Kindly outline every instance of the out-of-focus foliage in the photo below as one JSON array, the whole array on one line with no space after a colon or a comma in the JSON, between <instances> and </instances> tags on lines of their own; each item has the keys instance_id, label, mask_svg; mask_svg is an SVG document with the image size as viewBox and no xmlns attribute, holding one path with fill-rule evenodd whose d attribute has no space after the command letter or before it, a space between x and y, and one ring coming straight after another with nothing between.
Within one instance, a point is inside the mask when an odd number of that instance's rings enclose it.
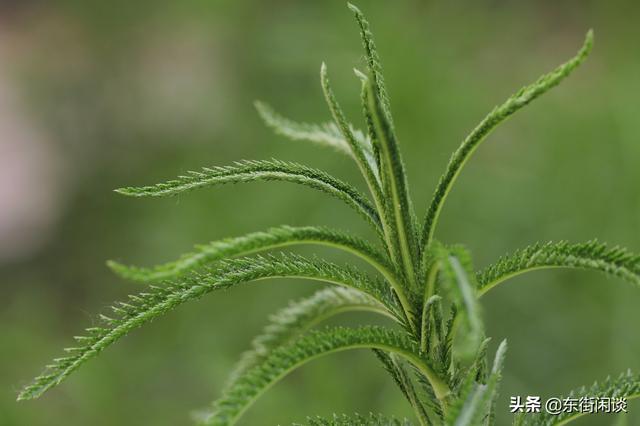
<instances>
[{"instance_id":1,"label":"out-of-focus foliage","mask_svg":"<svg viewBox=\"0 0 640 426\"><path fill-rule=\"evenodd\" d=\"M0 8L0 143L3 157L21 161L1 169L2 211L22 203L47 218L41 227L25 227L18 237L35 241L17 257L3 257L0 293L0 425L92 425L185 424L187 409L208 403L222 388L228 370L270 313L290 298L312 293L311 287L287 284L216 294L137 333L39 402L15 404L16 391L67 339L92 312L131 292L131 285L107 273L104 258L150 265L188 250L194 241L205 242L285 223L334 225L364 234L370 232L350 210L296 186L253 184L238 191L231 187L180 198L133 203L110 192L113 188L156 181L197 166L223 165L239 158L278 158L302 160L360 185L348 159L302 144L288 144L264 129L252 106L254 99L267 99L284 114L302 122L327 116L315 71L322 60L363 66L355 30L342 2L106 2L69 0L62 2L5 2ZM564 59L590 27L598 33L598 47L580 73L494 133L477 154L450 195L438 236L444 242L463 242L474 252L478 268L502 254L539 240L563 239L581 241L596 238L640 250L640 126L637 121L640 61L636 52L638 4L630 1L596 2L362 2L376 31L412 190L422 211L451 151L486 111L533 77ZM614 281L602 287L603 277L586 272L539 272L486 296L483 308L494 343L508 337L510 349L496 411L499 423L508 417L506 402L510 395L557 395L596 378L639 367L640 340L633 326L639 320L637 291ZM327 417L336 412L385 412L408 417L411 410L368 352L357 352L319 361L284 381L246 415L245 424L287 423L313 413ZM350 118L358 117L359 107L351 73L335 69L331 79ZM7 110L19 115L21 132L6 131ZM8 252L22 240L2 236L0 253ZM16 179L12 169L32 171L39 179ZM638 403L630 405L631 423L638 418ZM58 202L39 205L43 192ZM0 218L23 223L25 214ZM7 185L15 189L11 198L4 197ZM52 174L36 174L45 164Z\"/></svg>"}]
</instances>

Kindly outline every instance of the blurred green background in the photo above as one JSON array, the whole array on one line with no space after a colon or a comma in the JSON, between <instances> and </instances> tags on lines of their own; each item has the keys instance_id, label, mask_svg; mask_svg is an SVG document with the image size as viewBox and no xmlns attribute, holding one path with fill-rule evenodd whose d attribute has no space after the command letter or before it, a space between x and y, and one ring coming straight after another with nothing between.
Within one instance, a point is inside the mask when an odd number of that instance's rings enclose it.
<instances>
[{"instance_id":1,"label":"blurred green background","mask_svg":"<svg viewBox=\"0 0 640 426\"><path fill-rule=\"evenodd\" d=\"M252 108L253 99L266 99L280 112L303 121L328 120L318 80L320 62L326 61L340 100L353 120L359 125L358 84L350 69L364 66L357 28L343 1L71 1L1 1L0 7L0 425L188 425L189 414L217 397L230 367L272 313L292 299L310 294L317 286L302 282L271 282L218 293L176 311L127 337L37 402L15 403L16 392L93 320L95 314L138 288L111 275L104 265L106 258L144 265L170 260L195 244L282 224L324 224L370 236L358 217L335 200L289 184L276 183L217 188L170 199L136 200L117 196L111 189L125 185L153 183L202 166L227 164L238 159L282 158L314 165L363 187L349 159L317 147L286 141L265 129ZM486 265L503 253L532 242L563 239L582 241L596 237L640 251L640 102L639 3L634 1L362 1L357 2L370 18L379 44L411 186L420 217L452 150L487 111L522 85L574 54L589 27L595 30L597 44L589 61L564 84L525 109L490 136L462 174L447 203L437 237L448 243L461 242L473 250L477 267ZM585 272L551 271L521 277L489 294L483 302L493 351L501 339L508 338L509 349L499 408L499 424L507 424L509 395L555 395L630 368L640 370L639 291L620 281ZM247 413L242 425L288 424L309 415L374 411L411 416L409 408L369 352L359 351L316 361L282 381ZM640 404L630 404L629 424L640 424ZM591 418L581 424L611 424L612 418ZM365 315L338 321L371 321Z\"/></svg>"}]
</instances>

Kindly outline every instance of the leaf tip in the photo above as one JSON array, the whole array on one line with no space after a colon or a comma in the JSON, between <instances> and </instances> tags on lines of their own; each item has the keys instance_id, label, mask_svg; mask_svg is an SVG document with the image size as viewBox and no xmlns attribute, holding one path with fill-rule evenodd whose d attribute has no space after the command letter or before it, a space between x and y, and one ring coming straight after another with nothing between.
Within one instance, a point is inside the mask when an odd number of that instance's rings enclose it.
<instances>
[{"instance_id":1,"label":"leaf tip","mask_svg":"<svg viewBox=\"0 0 640 426\"><path fill-rule=\"evenodd\" d=\"M351 2L347 2L347 6L349 9L350 10L357 15L362 13L359 8L352 3Z\"/></svg>"},{"instance_id":2,"label":"leaf tip","mask_svg":"<svg viewBox=\"0 0 640 426\"><path fill-rule=\"evenodd\" d=\"M33 383L24 387L18 394L15 401L20 402L27 401L37 399L42 395L45 389L37 388Z\"/></svg>"},{"instance_id":3,"label":"leaf tip","mask_svg":"<svg viewBox=\"0 0 640 426\"><path fill-rule=\"evenodd\" d=\"M594 31L593 29L589 29L586 34L580 56L584 57L588 55L592 49L594 42Z\"/></svg>"},{"instance_id":4,"label":"leaf tip","mask_svg":"<svg viewBox=\"0 0 640 426\"><path fill-rule=\"evenodd\" d=\"M269 118L271 114L273 112L269 106L269 105L262 101L258 100L254 100L253 104L258 114L264 121L268 123L270 121Z\"/></svg>"},{"instance_id":5,"label":"leaf tip","mask_svg":"<svg viewBox=\"0 0 640 426\"><path fill-rule=\"evenodd\" d=\"M585 44L593 44L594 38L594 32L593 28L590 28L587 32L585 38Z\"/></svg>"},{"instance_id":6,"label":"leaf tip","mask_svg":"<svg viewBox=\"0 0 640 426\"><path fill-rule=\"evenodd\" d=\"M506 353L508 348L507 339L503 339L499 345L497 350L496 353L496 358L501 360L505 358L504 357Z\"/></svg>"},{"instance_id":7,"label":"leaf tip","mask_svg":"<svg viewBox=\"0 0 640 426\"><path fill-rule=\"evenodd\" d=\"M330 87L330 85L326 63L323 61L321 65L320 75L321 85L325 94L325 98L329 99L329 98L333 96L332 91Z\"/></svg>"},{"instance_id":8,"label":"leaf tip","mask_svg":"<svg viewBox=\"0 0 640 426\"><path fill-rule=\"evenodd\" d=\"M118 274L123 270L127 268L122 264L113 260L107 260L105 263L108 268L112 271Z\"/></svg>"},{"instance_id":9,"label":"leaf tip","mask_svg":"<svg viewBox=\"0 0 640 426\"><path fill-rule=\"evenodd\" d=\"M112 190L115 192L121 195L130 196L132 196L136 195L134 188L128 187L122 187L124 188L119 188Z\"/></svg>"},{"instance_id":10,"label":"leaf tip","mask_svg":"<svg viewBox=\"0 0 640 426\"><path fill-rule=\"evenodd\" d=\"M322 77L326 76L327 72L327 67L325 62L323 61L322 60L320 72Z\"/></svg>"},{"instance_id":11,"label":"leaf tip","mask_svg":"<svg viewBox=\"0 0 640 426\"><path fill-rule=\"evenodd\" d=\"M358 79L359 78L363 83L365 83L369 80L368 79L367 75L363 73L363 72L356 68L353 68L354 73Z\"/></svg>"}]
</instances>

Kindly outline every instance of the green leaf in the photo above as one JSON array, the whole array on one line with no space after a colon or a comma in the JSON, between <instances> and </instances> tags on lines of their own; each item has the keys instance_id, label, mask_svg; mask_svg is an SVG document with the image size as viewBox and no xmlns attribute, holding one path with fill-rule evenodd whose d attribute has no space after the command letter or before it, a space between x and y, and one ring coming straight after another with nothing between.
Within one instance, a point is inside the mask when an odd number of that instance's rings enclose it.
<instances>
[{"instance_id":1,"label":"green leaf","mask_svg":"<svg viewBox=\"0 0 640 426\"><path fill-rule=\"evenodd\" d=\"M359 291L349 288L335 287L320 290L310 297L292 303L286 308L272 316L270 324L252 341L252 349L244 353L231 375L231 383L249 368L263 361L274 349L287 343L294 338L302 334L321 322L332 316L345 312L357 310L375 312L390 316L395 319L385 307L374 299Z\"/></svg>"},{"instance_id":2,"label":"green leaf","mask_svg":"<svg viewBox=\"0 0 640 426\"><path fill-rule=\"evenodd\" d=\"M159 184L141 187L130 187L118 189L115 191L127 196L142 197L162 197L175 195L188 191L223 184L257 181L282 181L300 184L316 189L331 195L343 201L359 213L381 234L381 222L375 209L367 199L356 189L324 172L295 163L276 160L241 161L231 166L222 167L206 168L199 172L191 172L186 176L181 176L176 179Z\"/></svg>"},{"instance_id":3,"label":"green leaf","mask_svg":"<svg viewBox=\"0 0 640 426\"><path fill-rule=\"evenodd\" d=\"M342 136L349 146L359 168L374 195L378 197L380 193L380 186L378 165L373 155L371 143L367 138L364 143L355 137L352 126L348 122L343 111L338 102L329 81L326 64L322 62L321 71L321 82L326 101L336 124Z\"/></svg>"},{"instance_id":4,"label":"green leaf","mask_svg":"<svg viewBox=\"0 0 640 426\"><path fill-rule=\"evenodd\" d=\"M242 413L260 396L269 388L291 371L316 358L341 351L360 348L377 349L398 354L416 366L433 381L439 381L426 361L418 355L419 349L408 335L381 327L370 326L355 329L343 328L335 328L324 331L313 331L290 344L276 349L260 364L252 368L239 378L215 404L211 415L203 424L218 426L234 424Z\"/></svg>"},{"instance_id":5,"label":"green leaf","mask_svg":"<svg viewBox=\"0 0 640 426\"><path fill-rule=\"evenodd\" d=\"M383 185L383 192L388 198L386 206L386 214L395 224L395 234L397 240L396 246L399 252L398 261L402 263L403 267L412 286L417 289L417 283L415 274L416 244L415 238L416 232L412 206L410 200L406 174L395 135L390 123L384 114L380 99L374 92L374 88L370 82L368 89L369 108L373 121L376 134L376 139L380 141L381 167L380 173Z\"/></svg>"},{"instance_id":6,"label":"green leaf","mask_svg":"<svg viewBox=\"0 0 640 426\"><path fill-rule=\"evenodd\" d=\"M78 347L68 349L68 356L57 359L39 376L19 394L18 400L35 399L48 389L58 384L79 367L131 331L189 301L197 299L215 290L225 289L243 283L271 278L301 278L322 281L356 289L368 294L393 312L400 318L395 300L389 289L383 282L372 279L353 268L340 266L321 260L309 260L299 256L283 255L279 257L270 256L265 257L234 259L222 262L218 268L187 276L161 287L151 286L149 291L130 298L129 303L121 303L111 307L117 317L114 319L101 315L103 326L87 329L89 335L77 337Z\"/></svg>"},{"instance_id":7,"label":"green leaf","mask_svg":"<svg viewBox=\"0 0 640 426\"><path fill-rule=\"evenodd\" d=\"M449 295L454 304L459 308L457 314L462 327L457 330L462 333L454 339L454 354L458 354L463 361L470 359L476 352L484 337L484 329L481 317L481 309L477 299L475 277L470 261L469 253L463 248L458 246L449 248L441 246L435 251L441 271L440 278L442 282L441 286Z\"/></svg>"},{"instance_id":8,"label":"green leaf","mask_svg":"<svg viewBox=\"0 0 640 426\"><path fill-rule=\"evenodd\" d=\"M310 417L305 424L296 423L292 426L411 426L412 424L407 419L401 420L377 414L370 413L368 416L357 414L350 416L344 414L340 415L334 414L331 418L315 417Z\"/></svg>"},{"instance_id":9,"label":"green leaf","mask_svg":"<svg viewBox=\"0 0 640 426\"><path fill-rule=\"evenodd\" d=\"M383 365L412 407L416 415L420 420L420 424L430 424L429 416L422 401L417 392L411 378L401 360L395 353L387 353L378 349L374 349L373 351L377 358ZM439 413L439 402L432 391L428 396L432 399L428 403L432 409L437 408Z\"/></svg>"},{"instance_id":10,"label":"green leaf","mask_svg":"<svg viewBox=\"0 0 640 426\"><path fill-rule=\"evenodd\" d=\"M286 137L293 140L307 141L321 145L328 146L348 155L353 156L354 155L349 144L336 124L332 122L317 124L299 123L284 117L274 111L272 107L263 102L256 101L255 106L260 116L269 127L273 129L275 133ZM350 132L358 144L365 151L366 155L373 156L370 142L367 137L361 131L349 126Z\"/></svg>"},{"instance_id":11,"label":"green leaf","mask_svg":"<svg viewBox=\"0 0 640 426\"><path fill-rule=\"evenodd\" d=\"M257 232L240 237L213 242L207 245L198 246L194 252L185 254L178 260L150 268L142 268L134 266L127 266L114 261L107 262L108 266L117 274L127 279L144 282L149 282L181 276L205 265L226 258L241 255L245 255L261 251L294 244L319 244L333 246L350 252L362 258L379 271L389 283L395 292L402 306L407 321L411 321L411 315L410 304L404 292L401 279L385 254L376 249L364 240L337 231L314 227L296 227L282 226L263 232Z\"/></svg>"},{"instance_id":12,"label":"green leaf","mask_svg":"<svg viewBox=\"0 0 640 426\"><path fill-rule=\"evenodd\" d=\"M489 373L487 365L487 357L488 347L491 340L490 338L486 338L481 344L478 349L474 360L468 368L459 368L452 372L452 387L455 393L460 394L465 382L469 380L475 381L481 383L486 383L487 377Z\"/></svg>"},{"instance_id":13,"label":"green leaf","mask_svg":"<svg viewBox=\"0 0 640 426\"><path fill-rule=\"evenodd\" d=\"M497 388L501 378L501 372L503 367L506 350L506 341L503 341L498 348L491 373L486 383L480 383L476 381L476 373L472 371L467 378L462 387L462 392L456 401L452 404L446 417L447 421L446 424L456 426L472 426L493 424L491 412L497 393Z\"/></svg>"},{"instance_id":14,"label":"green leaf","mask_svg":"<svg viewBox=\"0 0 640 426\"><path fill-rule=\"evenodd\" d=\"M462 423L472 424L471 421L477 420L475 417L480 410L480 404L482 397L482 383L477 378L477 368L482 356L486 356L486 340L479 349L476 361L472 367L466 371L464 375L458 374L456 380L458 381L453 389L455 394L450 397L450 403L445 418L444 424L453 426Z\"/></svg>"},{"instance_id":15,"label":"green leaf","mask_svg":"<svg viewBox=\"0 0 640 426\"><path fill-rule=\"evenodd\" d=\"M503 281L526 272L540 269L559 268L573 268L594 270L618 277L640 286L640 256L620 247L610 247L595 240L586 243L572 244L565 241L555 243L535 244L517 251L513 254L503 257L477 274L479 296L482 295Z\"/></svg>"},{"instance_id":16,"label":"green leaf","mask_svg":"<svg viewBox=\"0 0 640 426\"><path fill-rule=\"evenodd\" d=\"M600 399L609 398L625 398L628 400L640 397L640 377L630 371L623 373L615 379L608 378L602 382L596 382L590 387L583 387L569 393L568 398L574 398L579 401L583 398L596 398ZM538 426L563 425L579 418L588 413L572 412L562 412L556 415L553 415L545 411L538 413L519 413L516 417L516 424L531 426ZM564 400L565 396L559 399Z\"/></svg>"},{"instance_id":17,"label":"green leaf","mask_svg":"<svg viewBox=\"0 0 640 426\"><path fill-rule=\"evenodd\" d=\"M394 227L389 208L389 201L384 197L389 192L384 192L380 186L380 178L377 159L373 158L369 148L366 152L355 140L343 112L336 99L329 82L324 62L321 69L321 80L326 99L333 116L343 135L348 142L356 159L358 165L374 198L376 208L381 222L382 236L388 250L396 264L398 259L395 248L399 244L395 242L396 236L405 234ZM413 312L409 305L406 290L403 285L392 282L395 290L403 306L409 325L414 326ZM413 278L413 265L412 258L409 253L405 266L411 267L408 271L409 275Z\"/></svg>"},{"instance_id":18,"label":"green leaf","mask_svg":"<svg viewBox=\"0 0 640 426\"><path fill-rule=\"evenodd\" d=\"M375 90L376 97L379 98L384 115L391 128L393 128L393 122L390 110L390 101L387 92L382 71L382 66L368 21L359 9L354 5L348 2L348 7L354 14L361 31L361 37L366 56L368 69L373 78L373 86Z\"/></svg>"},{"instance_id":19,"label":"green leaf","mask_svg":"<svg viewBox=\"0 0 640 426\"><path fill-rule=\"evenodd\" d=\"M417 285L414 268L414 260L417 255L414 214L409 195L405 168L401 157L390 109L390 103L383 76L381 63L368 21L357 7L349 3L348 7L352 10L360 27L370 78L368 78L367 93L362 98L368 102L367 108L368 112L367 118L375 135L372 139L379 145L380 157L380 173L385 195L390 198L388 208L390 216L396 224L396 229L401 260L408 275L409 282L415 287Z\"/></svg>"},{"instance_id":20,"label":"green leaf","mask_svg":"<svg viewBox=\"0 0 640 426\"><path fill-rule=\"evenodd\" d=\"M423 308L421 316L421 350L424 352L429 352L439 341L442 337L442 325L435 318L434 310L442 310L441 303L442 297L439 295L433 295L423 302Z\"/></svg>"},{"instance_id":21,"label":"green leaf","mask_svg":"<svg viewBox=\"0 0 640 426\"><path fill-rule=\"evenodd\" d=\"M454 326L455 322L458 317L458 309L455 304L451 306L450 311L449 317L445 326L446 333L443 341L439 348L440 358L443 365L449 368L451 368L453 361L453 348ZM452 370L455 372L455 369Z\"/></svg>"},{"instance_id":22,"label":"green leaf","mask_svg":"<svg viewBox=\"0 0 640 426\"><path fill-rule=\"evenodd\" d=\"M486 406L485 412L488 411L488 414L485 418L485 425L489 426L495 424L495 406L498 394L498 388L502 378L502 372L504 368L504 362L507 349L507 344L506 340L503 340L497 349L492 369L487 382L487 387L483 402Z\"/></svg>"},{"instance_id":23,"label":"green leaf","mask_svg":"<svg viewBox=\"0 0 640 426\"><path fill-rule=\"evenodd\" d=\"M440 179L425 217L420 244L423 249L423 255L427 252L426 248L431 244L434 232L442 206L456 179L463 167L479 145L492 130L509 117L538 97L557 85L582 63L586 58L591 50L593 43L593 34L590 30L586 36L584 44L575 57L561 65L551 72L542 76L532 84L522 88L508 99L501 105L493 109L466 138L452 156L445 172Z\"/></svg>"},{"instance_id":24,"label":"green leaf","mask_svg":"<svg viewBox=\"0 0 640 426\"><path fill-rule=\"evenodd\" d=\"M377 142L379 138L375 134L371 136L376 143L376 152L372 151L371 143L367 143L366 150L357 142L342 110L335 97L328 78L326 66L323 62L321 69L321 81L326 100L334 119L351 148L359 168L366 181L370 191L373 196L376 208L380 219L386 246L396 264L399 260L399 256L396 251L398 246L398 233L392 211L388 197L389 191L385 189L389 183L383 170L381 175L380 169L382 165ZM402 290L396 290L405 297Z\"/></svg>"},{"instance_id":25,"label":"green leaf","mask_svg":"<svg viewBox=\"0 0 640 426\"><path fill-rule=\"evenodd\" d=\"M361 99L362 113L364 117L366 125L367 133L372 149L372 155L375 161L377 170L380 171L381 167L381 153L380 142L376 134L373 117L369 108L368 86L369 84L367 76L359 70L354 68L354 73L361 81Z\"/></svg>"},{"instance_id":26,"label":"green leaf","mask_svg":"<svg viewBox=\"0 0 640 426\"><path fill-rule=\"evenodd\" d=\"M108 262L109 267L121 277L135 281L148 282L174 278L185 274L206 265L222 259L237 256L242 256L258 252L292 245L307 244L316 244L339 248L360 257L375 267L387 278L393 280L394 272L385 254L364 240L342 232L321 227L293 227L285 225L233 238L229 238L197 246L193 252L182 255L178 260L148 268L128 266L112 261Z\"/></svg>"}]
</instances>

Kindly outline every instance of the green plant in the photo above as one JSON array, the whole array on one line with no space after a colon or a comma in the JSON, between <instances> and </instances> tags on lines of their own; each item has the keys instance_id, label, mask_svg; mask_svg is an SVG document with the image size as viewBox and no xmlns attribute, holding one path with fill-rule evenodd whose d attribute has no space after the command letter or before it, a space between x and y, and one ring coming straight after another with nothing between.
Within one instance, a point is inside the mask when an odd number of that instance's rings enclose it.
<instances>
[{"instance_id":1,"label":"green plant","mask_svg":"<svg viewBox=\"0 0 640 426\"><path fill-rule=\"evenodd\" d=\"M345 202L366 220L380 240L377 245L339 231L324 228L284 226L200 246L173 262L150 268L140 268L109 262L109 266L120 276L137 281L160 283L112 308L116 318L100 315L104 325L87 329L88 335L76 338L79 346L67 349L67 356L57 359L19 395L18 400L37 398L128 332L190 300L243 283L272 278L305 278L335 285L291 305L276 315L238 364L222 397L199 422L209 425L231 425L268 387L292 370L317 357L344 350L362 348L372 350L412 406L419 424L492 424L496 396L506 349L505 342L500 343L491 366L487 365L488 342L483 327L479 298L492 288L510 277L536 269L564 267L598 270L640 285L640 257L620 248L611 248L594 241L582 244L556 243L536 244L520 250L479 271L473 269L469 253L463 247L446 245L433 238L442 206L460 171L478 146L497 125L564 79L585 60L593 44L590 31L582 48L574 58L525 87L490 112L455 151L435 191L422 224L418 222L414 212L376 48L367 21L356 7L349 5L359 24L367 58L367 74L355 70L362 85L361 95L366 131L355 130L345 117L330 86L326 66L321 67L321 82L334 122L322 125L300 124L283 118L262 102L255 105L268 126L287 137L331 146L353 158L371 192L371 200L353 187L321 171L298 164L274 160L240 162L228 167L207 168L158 185L116 190L121 194L138 197L162 197L222 184L266 180L294 182L329 194ZM260 256L258 252L301 244L326 245L359 257L378 271L376 277L352 267L286 253ZM334 315L351 310L365 310L388 317L396 325L312 330L318 323ZM588 395L640 396L640 377L628 374L589 389ZM311 425L397 425L410 423L376 415L364 416L308 419ZM516 417L518 424L560 424L574 419L571 415L552 417L543 414Z\"/></svg>"}]
</instances>

